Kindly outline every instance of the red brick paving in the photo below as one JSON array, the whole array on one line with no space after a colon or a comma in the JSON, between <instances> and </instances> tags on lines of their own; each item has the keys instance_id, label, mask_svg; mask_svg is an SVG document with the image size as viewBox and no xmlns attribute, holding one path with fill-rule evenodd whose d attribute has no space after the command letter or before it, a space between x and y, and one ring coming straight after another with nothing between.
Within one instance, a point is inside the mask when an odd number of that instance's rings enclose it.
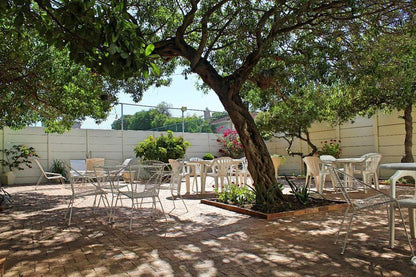
<instances>
[{"instance_id":1,"label":"red brick paving","mask_svg":"<svg viewBox=\"0 0 416 277\"><path fill-rule=\"evenodd\" d=\"M180 201L176 201L176 208L166 222L162 215L153 220L149 205L136 212L132 231L128 231L130 209L118 209L115 225L108 225L105 208L93 212L91 208L92 198L77 201L74 209L73 224L68 228L64 219L70 191L61 185L44 185L35 191L33 186L18 186L6 188L14 197L14 206L0 213L0 250L9 250L5 268L5 276L306 276L362 276L366 275L401 276L416 276L416 267L410 264L410 250L406 244L402 229L398 227L395 249L388 248L388 230L385 211L364 214L358 217L344 255L340 255L341 244L334 245L335 234L343 212L337 211L268 221L243 215L202 204L196 199L185 199L190 212L186 213ZM162 199L166 212L173 208L168 189L162 191Z\"/></svg>"}]
</instances>

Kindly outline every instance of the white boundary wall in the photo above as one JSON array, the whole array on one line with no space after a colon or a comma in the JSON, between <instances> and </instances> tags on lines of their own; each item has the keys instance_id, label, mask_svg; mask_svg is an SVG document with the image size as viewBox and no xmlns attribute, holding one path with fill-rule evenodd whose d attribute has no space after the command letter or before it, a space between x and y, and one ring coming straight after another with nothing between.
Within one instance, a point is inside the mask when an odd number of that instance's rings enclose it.
<instances>
[{"instance_id":1,"label":"white boundary wall","mask_svg":"<svg viewBox=\"0 0 416 277\"><path fill-rule=\"evenodd\" d=\"M102 157L108 160L116 160L121 162L126 158L135 157L134 148L139 142L143 141L150 135L157 137L167 132L137 131L103 130L79 129L73 129L69 132L62 134L48 134L44 132L44 128L38 127L30 127L25 129L16 131L6 128L1 131L0 144L2 149L7 149L14 145L21 144L34 147L36 151L40 156L40 160L45 170L49 169L54 159L66 161L73 159L85 159L87 156L92 157ZM206 133L185 133L184 138L192 144L187 150L186 157L201 157L206 153L211 153L218 156L219 145L216 134ZM17 184L22 183L34 183L40 175L40 171L34 163L33 168L20 171L15 171ZM182 136L182 132L173 134L175 136Z\"/></svg>"},{"instance_id":2,"label":"white boundary wall","mask_svg":"<svg viewBox=\"0 0 416 277\"><path fill-rule=\"evenodd\" d=\"M73 159L83 159L87 157L102 157L106 159L122 161L126 158L135 156L133 149L138 143L144 140L150 135L157 137L167 132L104 130L74 129L64 134L46 134L42 127L32 127L17 131L6 128L0 131L0 143L2 149L9 148L15 144L24 144L34 147L40 156L43 165L47 170L55 158L66 161ZM381 163L394 162L399 162L404 153L404 120L398 117L403 113L396 112L387 115L380 112L371 118L357 117L353 122L333 127L329 126L325 123L316 123L309 130L313 142L320 148L322 141L333 139L341 140L342 157L357 157L370 152L380 152L383 156ZM218 155L219 145L216 134L206 133L185 133L184 138L192 144L186 153L186 157L201 157L206 153ZM266 143L271 154L280 154L286 156L286 162L279 167L279 175L288 175L304 173L304 167L300 157L289 157L286 152L287 143L282 139L274 139ZM16 183L34 183L40 174L39 170L35 165L32 169L16 172ZM309 152L307 144L298 140L294 144L293 151ZM395 172L384 170L380 170L380 177L388 177ZM413 151L416 157L416 146L413 146ZM181 136L183 133L174 133L175 136ZM416 118L416 111L412 117Z\"/></svg>"},{"instance_id":3,"label":"white boundary wall","mask_svg":"<svg viewBox=\"0 0 416 277\"><path fill-rule=\"evenodd\" d=\"M319 149L322 141L333 139L341 140L341 144L342 152L341 157L359 157L366 153L377 152L382 154L382 158L381 163L399 162L404 154L404 143L405 133L404 120L399 117L403 115L403 111L386 114L379 112L374 116L370 118L358 117L351 122L332 127L325 123L314 123L309 130L312 141ZM304 173L303 165L299 157L294 158L286 158L286 162L279 168L279 174ZM268 144L272 144L270 153L281 154L287 156L285 149L287 144L283 139ZM306 143L298 140L294 145L293 150L309 149ZM387 178L392 175L395 171L387 170L380 170L380 177ZM413 153L416 159L416 147L413 143ZM416 118L416 111L412 114L414 121ZM412 136L416 137L416 125Z\"/></svg>"}]
</instances>

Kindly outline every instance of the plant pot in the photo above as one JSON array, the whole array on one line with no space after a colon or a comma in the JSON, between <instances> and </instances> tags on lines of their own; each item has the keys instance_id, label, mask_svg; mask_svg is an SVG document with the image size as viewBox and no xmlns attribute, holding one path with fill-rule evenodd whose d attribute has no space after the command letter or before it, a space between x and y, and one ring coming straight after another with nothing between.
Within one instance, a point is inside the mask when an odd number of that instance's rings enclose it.
<instances>
[{"instance_id":1,"label":"plant pot","mask_svg":"<svg viewBox=\"0 0 416 277\"><path fill-rule=\"evenodd\" d=\"M10 172L6 172L1 175L1 181L2 185L13 185L15 181L15 175L13 171L8 171Z\"/></svg>"}]
</instances>

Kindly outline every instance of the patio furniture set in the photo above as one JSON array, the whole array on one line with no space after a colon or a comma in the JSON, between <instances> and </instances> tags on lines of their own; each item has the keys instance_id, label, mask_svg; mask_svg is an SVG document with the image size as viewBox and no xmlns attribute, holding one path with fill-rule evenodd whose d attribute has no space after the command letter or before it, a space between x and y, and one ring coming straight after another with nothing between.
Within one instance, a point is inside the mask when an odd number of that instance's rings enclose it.
<instances>
[{"instance_id":1,"label":"patio furniture set","mask_svg":"<svg viewBox=\"0 0 416 277\"><path fill-rule=\"evenodd\" d=\"M304 161L307 167L306 185L314 179L317 191L321 194L323 191L326 176L330 177L334 189L340 190L348 205L337 234L336 243L342 230L345 220L349 215L349 223L345 235L341 254L344 253L349 233L350 233L353 219L356 214L371 209L378 209L383 206L388 209L389 229L389 247L394 248L395 230L395 212L398 210L405 233L412 255L411 263L416 264L416 259L412 245L407 231L402 213L401 208L408 208L409 215L410 231L413 240L416 236L415 218L416 200L416 186L414 194L398 199L396 196L396 182L401 178L407 176L412 176L416 182L416 163L400 163L380 164L381 158L381 154L375 153L369 153L357 158L344 158L338 159L329 155L323 155L319 157L305 157ZM398 170L390 179L390 194L380 190L378 178L378 172L379 168ZM357 199L352 198L352 193L361 191L368 196ZM355 179L354 174L361 174L362 180ZM340 169L336 168L338 164L344 166Z\"/></svg>"},{"instance_id":2,"label":"patio furniture set","mask_svg":"<svg viewBox=\"0 0 416 277\"><path fill-rule=\"evenodd\" d=\"M108 212L108 223L114 223L116 210L123 200L129 200L131 204L130 221L129 228L132 228L133 214L134 208L141 208L145 199L150 199L154 212L158 203L166 220L164 209L159 197L160 186L168 175L170 180L170 188L174 207L172 211L176 208L175 201L178 197L188 212L187 206L181 195L181 185L184 178L186 183L186 194L190 193L192 176L192 185L196 192L204 195L207 177L213 177L217 190L222 189L225 184L232 183L232 179L245 185L250 177L248 172L246 159L232 159L228 157L222 157L210 161L194 158L188 161L171 159L168 164L157 161L136 161L132 159L125 160L122 164L106 165L104 159L73 160L69 166L72 195L68 207L68 224L71 224L74 202L76 198L90 195L94 196L93 208L104 206ZM311 157L305 157L304 161L307 167L306 184L314 180L318 194L323 192L326 177L329 177L334 189L341 191L348 205L338 231L336 241L343 230L345 220L349 220L344 239L341 254L344 253L354 216L359 212L382 207L388 207L389 213L390 247L394 247L395 209L399 211L400 218L413 257L414 253L401 210L403 206L409 209L411 232L411 237L415 238L415 229L414 210L416 206L416 194L410 198L400 199L395 199L395 182L402 176L416 176L416 164L385 164L380 167L399 170L391 179L391 193L387 194L379 189L378 177L377 172L380 166L381 155L376 153L370 153L357 158L347 158L337 159L331 156ZM63 179L42 170L43 177L62 181ZM354 199L351 194L358 191L362 191L369 196ZM355 178L354 174L362 175L362 181ZM341 164L343 168L337 169L336 164Z\"/></svg>"},{"instance_id":3,"label":"patio furniture set","mask_svg":"<svg viewBox=\"0 0 416 277\"><path fill-rule=\"evenodd\" d=\"M231 183L231 177L242 182L247 182L249 176L246 159L233 159L226 156L208 161L194 158L187 161L170 159L168 164L158 161L142 161L134 159L127 159L119 165L113 161L107 161L103 158L94 158L82 160L71 160L67 166L68 177L71 188L71 196L66 217L70 226L72 220L74 203L77 198L89 196L94 196L93 209L103 206L107 211L108 223L114 223L116 209L123 204L123 200L129 200L131 203L130 224L129 228L132 228L133 214L134 208L141 208L145 199L150 199L154 212L158 203L165 217L164 209L159 197L160 184L169 179L174 208L176 199L180 198L187 211L189 211L181 195L181 185L184 178L186 182L186 194L190 194L191 177L193 177L193 185L197 193L205 194L206 178L213 176L216 188L222 190L225 184ZM64 183L66 179L60 174L45 171L39 161L35 160L42 173L37 182L36 188L44 178L48 180L54 180Z\"/></svg>"}]
</instances>

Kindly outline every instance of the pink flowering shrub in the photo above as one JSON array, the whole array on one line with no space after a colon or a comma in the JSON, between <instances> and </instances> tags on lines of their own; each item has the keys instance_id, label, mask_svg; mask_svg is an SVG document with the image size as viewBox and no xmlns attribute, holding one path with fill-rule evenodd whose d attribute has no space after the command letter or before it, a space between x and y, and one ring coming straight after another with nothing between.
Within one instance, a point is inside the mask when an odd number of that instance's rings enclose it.
<instances>
[{"instance_id":1,"label":"pink flowering shrub","mask_svg":"<svg viewBox=\"0 0 416 277\"><path fill-rule=\"evenodd\" d=\"M223 133L219 136L218 136L217 140L221 145L221 147L219 151L223 156L227 156L233 158L240 158L244 156L244 149L239 137L237 131L229 129L224 128L224 125L217 130L218 133Z\"/></svg>"}]
</instances>

